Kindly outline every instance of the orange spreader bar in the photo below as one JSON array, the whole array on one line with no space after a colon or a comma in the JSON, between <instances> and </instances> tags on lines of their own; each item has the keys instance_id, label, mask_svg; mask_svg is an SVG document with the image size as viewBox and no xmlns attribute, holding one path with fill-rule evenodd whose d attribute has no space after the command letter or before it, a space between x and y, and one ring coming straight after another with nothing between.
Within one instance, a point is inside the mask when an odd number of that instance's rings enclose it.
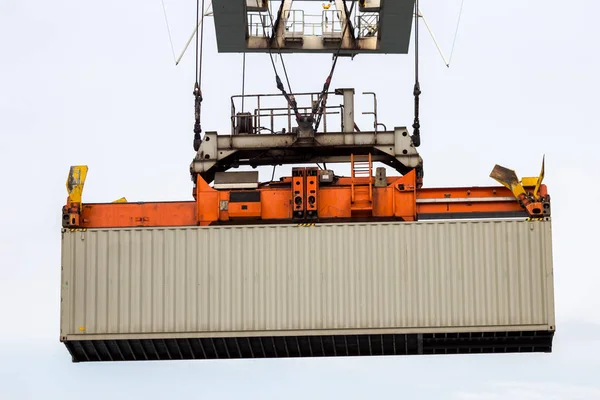
<instances>
[{"instance_id":1,"label":"orange spreader bar","mask_svg":"<svg viewBox=\"0 0 600 400\"><path fill-rule=\"evenodd\" d=\"M102 204L82 204L77 226L65 225L70 228L166 227L229 224L332 222L346 222L372 220L392 220L411 221L427 219L482 218L521 216L526 217L530 216L514 197L511 191L503 187L439 188L418 188L414 171L400 177L387 177L387 184L374 185L373 178L340 178L334 183L321 185L312 168L297 168L292 177L269 183L252 190L214 190L199 176L194 194L195 200L183 202L116 203ZM540 192L546 193L546 186L542 185Z\"/></svg>"}]
</instances>

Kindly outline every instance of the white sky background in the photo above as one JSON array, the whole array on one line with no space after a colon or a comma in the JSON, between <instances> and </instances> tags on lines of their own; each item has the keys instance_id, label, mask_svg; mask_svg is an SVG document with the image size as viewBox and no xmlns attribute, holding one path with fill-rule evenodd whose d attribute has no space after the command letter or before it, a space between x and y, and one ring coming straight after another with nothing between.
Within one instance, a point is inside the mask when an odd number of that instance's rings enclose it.
<instances>
[{"instance_id":1,"label":"white sky background","mask_svg":"<svg viewBox=\"0 0 600 400\"><path fill-rule=\"evenodd\" d=\"M542 155L546 153L546 179L552 198L557 329L552 355L435 356L380 358L90 364L72 364L67 350L59 342L60 213L66 197L65 180L70 164L90 165L84 198L88 202L111 201L125 195L130 200L190 200L192 186L187 169L193 156L193 53L188 53L181 65L174 67L160 0L104 1L100 2L5 0L0 1L0 168L2 179L0 202L0 398L110 399L195 397L224 398L369 398L384 397L474 399L600 399L600 262L597 257L596 200L599 196L598 105L600 58L598 51L600 5L593 1L519 1L491 2L466 0L452 67L447 70L424 29L422 44L422 145L419 150L425 161L425 186L494 185L488 175L496 162L516 170L521 176L538 174ZM412 124L413 57L392 55L341 59L332 86L378 92L380 120L390 127ZM212 20L206 20L202 128L221 132L229 130L229 97L241 89L241 54L217 54ZM294 91L319 91L329 70L330 56L284 56ZM422 0L422 9L447 54L451 46L460 0ZM177 53L181 49L194 25L195 1L165 0ZM277 91L268 55L249 55L246 93ZM357 98L357 114L370 108L370 100ZM370 117L356 118L360 127L371 125ZM270 177L269 168L260 177Z\"/></svg>"}]
</instances>

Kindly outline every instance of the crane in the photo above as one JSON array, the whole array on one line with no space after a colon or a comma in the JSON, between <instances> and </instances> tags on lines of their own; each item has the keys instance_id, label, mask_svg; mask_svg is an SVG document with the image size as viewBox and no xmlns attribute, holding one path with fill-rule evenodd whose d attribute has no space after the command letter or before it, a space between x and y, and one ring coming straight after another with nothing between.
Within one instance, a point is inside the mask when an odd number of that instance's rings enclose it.
<instances>
[{"instance_id":1,"label":"crane","mask_svg":"<svg viewBox=\"0 0 600 400\"><path fill-rule=\"evenodd\" d=\"M417 149L422 145L418 44L419 0L351 0L313 1L320 12L312 16L290 0L282 0L277 8L268 0L212 0L218 52L268 53L274 72L276 92L230 96L230 131L202 130L202 70L204 1L197 0L196 60L193 137L194 156L188 169L192 184L191 199L172 202L128 202L124 197L110 203L83 203L83 189L89 171L86 165L71 166L67 180L67 200L62 209L61 338L75 362L97 361L342 356L527 352L550 352L555 329L549 191L544 183L545 161L538 176L520 178L512 169L495 164L490 175L499 185L424 188L424 162ZM414 119L411 127L386 125L379 120L376 93L361 93L373 100L371 128L361 130L355 120L355 88L330 88L339 57L408 52L413 17L415 29ZM282 56L286 53L333 54L333 61L320 91L292 92ZM291 165L291 175L275 179L276 166ZM258 167L273 167L272 179L260 181ZM350 168L349 176L339 175L339 164ZM283 80L275 64L275 57L280 57Z\"/></svg>"},{"instance_id":2,"label":"crane","mask_svg":"<svg viewBox=\"0 0 600 400\"><path fill-rule=\"evenodd\" d=\"M190 165L190 174L193 184L193 200L173 202L87 204L81 203L81 193L86 174L75 175L85 166L72 168L68 181L69 197L63 211L63 225L67 228L150 226L180 226L290 222L304 223L370 220L414 221L431 219L516 217L541 218L550 217L550 197L546 186L542 183L543 175L519 180L514 172L497 165L490 175L503 186L444 188L423 188L423 160L417 150L420 144L418 50L415 57L415 117L412 134L403 126L389 129L378 121L376 94L367 93L374 101L372 129L360 130L355 123L354 88L329 89L338 57L343 54L408 53L410 18L415 17L415 48L418 49L418 2L406 0L392 2L383 0L348 1L336 0L333 9L325 8L316 23L311 21L288 0L282 1L276 13L271 15L271 2L252 0L234 2L212 1L219 51L262 52L272 57L288 52L305 53L331 52L334 58L321 92L291 93L284 65L287 87L283 83L273 62L278 93L236 95L231 97L231 132L202 132L200 123L203 25L199 19L200 34L197 30L196 61L194 147L196 154ZM235 172L239 166L259 166L294 165L291 176L259 183L257 171ZM331 166L339 163L350 164L350 177L338 176ZM232 20L241 14L247 15L247 24L232 28ZM381 163L399 174L388 176L385 168L374 163ZM321 27L320 35L314 35L312 23ZM391 35L400 36L393 43L382 38ZM401 23L391 24L389 18L397 18ZM204 2L198 4L198 10L204 10ZM330 103L338 97L339 103Z\"/></svg>"}]
</instances>

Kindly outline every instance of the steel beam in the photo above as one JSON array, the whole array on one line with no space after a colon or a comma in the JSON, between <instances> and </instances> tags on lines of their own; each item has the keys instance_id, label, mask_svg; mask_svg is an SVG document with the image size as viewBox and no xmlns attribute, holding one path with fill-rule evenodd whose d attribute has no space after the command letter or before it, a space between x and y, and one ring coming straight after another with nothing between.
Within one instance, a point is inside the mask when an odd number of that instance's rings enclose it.
<instances>
[{"instance_id":1,"label":"steel beam","mask_svg":"<svg viewBox=\"0 0 600 400\"><path fill-rule=\"evenodd\" d=\"M354 89L337 89L335 94L342 94L343 96L344 111L343 112L343 132L353 132L355 123L354 116Z\"/></svg>"},{"instance_id":2,"label":"steel beam","mask_svg":"<svg viewBox=\"0 0 600 400\"><path fill-rule=\"evenodd\" d=\"M400 127L393 131L379 132L360 132L316 133L312 142L300 141L295 134L220 135L216 132L207 132L202 143L190 167L193 180L198 173L209 183L213 181L215 173L242 165L248 165L253 167L265 165L298 164L319 163L324 162L333 163L350 162L350 154L361 155L372 153L374 161L381 162L404 174L413 169L417 170L420 178L422 174L423 160L419 155L406 128Z\"/></svg>"}]
</instances>

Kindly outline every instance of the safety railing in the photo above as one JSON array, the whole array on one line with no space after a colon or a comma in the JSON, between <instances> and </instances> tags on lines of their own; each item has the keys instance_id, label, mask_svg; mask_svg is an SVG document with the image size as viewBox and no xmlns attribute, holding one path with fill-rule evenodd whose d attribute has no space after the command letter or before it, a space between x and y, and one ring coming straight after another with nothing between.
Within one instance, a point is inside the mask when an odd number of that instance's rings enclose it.
<instances>
[{"instance_id":1,"label":"safety railing","mask_svg":"<svg viewBox=\"0 0 600 400\"><path fill-rule=\"evenodd\" d=\"M366 112L362 112L362 115L373 115L374 119L373 126L375 132L379 131L379 127L383 127L384 131L388 130L387 129L386 125L378 121L378 115L377 113L378 107L376 94L373 92L364 92L361 94L366 95L372 95L373 97L373 111Z\"/></svg>"},{"instance_id":2,"label":"safety railing","mask_svg":"<svg viewBox=\"0 0 600 400\"><path fill-rule=\"evenodd\" d=\"M342 15L342 12L338 10L325 10L322 14L322 34L323 38L330 39L341 39L344 32L345 26L345 22Z\"/></svg>"},{"instance_id":3,"label":"safety railing","mask_svg":"<svg viewBox=\"0 0 600 400\"><path fill-rule=\"evenodd\" d=\"M355 21L355 37L359 38L374 37L378 35L379 31L379 13L373 12L369 12L367 13L362 13L356 16Z\"/></svg>"},{"instance_id":4,"label":"safety railing","mask_svg":"<svg viewBox=\"0 0 600 400\"><path fill-rule=\"evenodd\" d=\"M267 12L252 12L247 14L248 18L248 32L249 36L254 37L271 37L272 33L273 20L271 14Z\"/></svg>"},{"instance_id":5,"label":"safety railing","mask_svg":"<svg viewBox=\"0 0 600 400\"><path fill-rule=\"evenodd\" d=\"M283 15L283 35L286 40L302 40L303 37L310 36L319 36L325 39L330 39L338 40L342 38L346 23L340 10L325 10L320 14L307 14L302 10L286 10ZM274 22L272 15L267 12L248 12L248 34L252 37L271 37L273 33L272 29ZM363 25L367 23L363 20Z\"/></svg>"},{"instance_id":6,"label":"safety railing","mask_svg":"<svg viewBox=\"0 0 600 400\"><path fill-rule=\"evenodd\" d=\"M293 132L297 126L295 112L287 103L282 94L257 94L253 95L239 95L231 97L231 135L242 134L259 134L263 133L278 134ZM339 131L336 127L335 131L343 132L343 104L338 104L325 106L319 132L327 133L331 126L339 124ZM319 93L297 93L293 95L298 104L298 112L303 115L311 115L312 107L318 99ZM330 101L336 93L332 92L327 94Z\"/></svg>"},{"instance_id":7,"label":"safety railing","mask_svg":"<svg viewBox=\"0 0 600 400\"><path fill-rule=\"evenodd\" d=\"M284 39L300 40L305 36L305 30L304 11L300 10L289 10L284 13Z\"/></svg>"},{"instance_id":8,"label":"safety railing","mask_svg":"<svg viewBox=\"0 0 600 400\"><path fill-rule=\"evenodd\" d=\"M324 11L322 14L305 14L303 10L289 10L284 13L285 28L284 37L289 38L298 39L305 36L325 36L325 33L332 35L339 31L340 36L344 26L339 27L339 22L335 22L333 17L339 11L331 10Z\"/></svg>"}]
</instances>

